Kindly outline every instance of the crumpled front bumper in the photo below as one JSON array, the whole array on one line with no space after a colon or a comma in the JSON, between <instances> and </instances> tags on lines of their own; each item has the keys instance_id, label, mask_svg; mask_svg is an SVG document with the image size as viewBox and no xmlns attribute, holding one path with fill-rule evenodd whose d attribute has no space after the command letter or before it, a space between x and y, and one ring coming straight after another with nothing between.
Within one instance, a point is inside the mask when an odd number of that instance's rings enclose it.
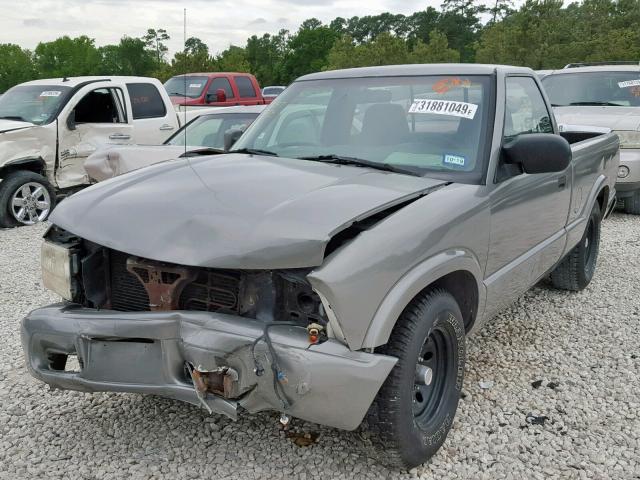
<instances>
[{"instance_id":1,"label":"crumpled front bumper","mask_svg":"<svg viewBox=\"0 0 640 480\"><path fill-rule=\"evenodd\" d=\"M132 313L86 309L70 304L57 304L33 311L22 322L22 342L31 375L56 388L90 392L109 391L153 394L205 406L212 411L235 419L240 406L251 413L266 410L283 410L282 404L275 392L273 375L270 367L272 358L263 340L255 346L255 355L264 369L264 374L257 377L251 349L254 340L263 334L264 322L231 315L181 311ZM284 377L279 380L290 404L287 414L309 421L348 430L355 429L360 423L382 384L395 364L396 358L377 354L351 351L341 343L331 339L321 344L309 346L306 329L292 326L275 326L268 330ZM208 392L199 396L189 373L189 367L201 372L228 371L235 373L230 377L232 398ZM65 371L59 360L66 355L77 355L80 367L77 371Z\"/></svg>"}]
</instances>

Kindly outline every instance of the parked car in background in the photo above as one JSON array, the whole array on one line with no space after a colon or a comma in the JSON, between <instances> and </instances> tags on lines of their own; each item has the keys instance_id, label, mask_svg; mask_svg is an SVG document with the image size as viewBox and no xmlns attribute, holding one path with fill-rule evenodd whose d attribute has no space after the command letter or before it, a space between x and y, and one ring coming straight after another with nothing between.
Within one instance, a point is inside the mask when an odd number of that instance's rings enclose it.
<instances>
[{"instance_id":1,"label":"parked car in background","mask_svg":"<svg viewBox=\"0 0 640 480\"><path fill-rule=\"evenodd\" d=\"M612 129L620 138L620 163L616 188L618 196L626 213L640 215L640 66L636 63L629 65L612 63L594 65L572 64L562 69L553 71L543 78L542 83L553 105L556 117L559 123L601 126Z\"/></svg>"},{"instance_id":2,"label":"parked car in background","mask_svg":"<svg viewBox=\"0 0 640 480\"><path fill-rule=\"evenodd\" d=\"M87 158L84 165L87 173L92 180L101 181L146 166L175 158L224 153L224 135L227 131L237 129L245 130L265 108L264 104L254 106L223 107L207 110L184 126L161 145L131 145L112 147L106 147L97 151Z\"/></svg>"},{"instance_id":3,"label":"parked car in background","mask_svg":"<svg viewBox=\"0 0 640 480\"><path fill-rule=\"evenodd\" d=\"M271 103L274 99L284 91L286 87L284 86L269 86L262 89L262 94L265 99L267 103Z\"/></svg>"},{"instance_id":4,"label":"parked car in background","mask_svg":"<svg viewBox=\"0 0 640 480\"><path fill-rule=\"evenodd\" d=\"M560 132L535 72L527 68L464 64L433 64L378 67L321 72L300 78L246 130L229 154L164 162L93 186L67 199L56 210L42 248L43 284L67 300L32 312L22 321L22 341L30 374L54 387L88 392L111 391L153 394L188 402L235 419L241 412L278 411L284 424L292 417L353 431L366 416L377 459L395 467L415 467L436 453L451 429L463 386L466 334L475 330L546 275L557 288L580 291L590 283L597 264L601 221L614 207L619 138L612 133ZM66 369L68 357L77 357L79 367Z\"/></svg>"},{"instance_id":5,"label":"parked car in background","mask_svg":"<svg viewBox=\"0 0 640 480\"><path fill-rule=\"evenodd\" d=\"M99 147L106 144L161 143L178 129L180 122L169 97L159 81L151 78L97 76L38 80L17 85L0 97L0 205L0 227L32 224L45 220L56 204L56 195L90 184L84 168L84 160Z\"/></svg>"},{"instance_id":6,"label":"parked car in background","mask_svg":"<svg viewBox=\"0 0 640 480\"><path fill-rule=\"evenodd\" d=\"M261 90L256 79L253 75L246 73L214 72L216 73L193 73L175 76L168 80L164 85L174 104L180 106L198 106L202 105L215 106L254 105L266 104L265 100L262 96Z\"/></svg>"}]
</instances>

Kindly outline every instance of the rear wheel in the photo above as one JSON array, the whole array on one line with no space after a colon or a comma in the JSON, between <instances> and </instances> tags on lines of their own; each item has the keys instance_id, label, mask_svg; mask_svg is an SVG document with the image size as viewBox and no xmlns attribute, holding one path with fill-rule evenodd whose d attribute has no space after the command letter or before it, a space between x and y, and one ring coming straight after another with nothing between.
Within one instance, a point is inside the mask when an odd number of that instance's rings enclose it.
<instances>
[{"instance_id":1,"label":"rear wheel","mask_svg":"<svg viewBox=\"0 0 640 480\"><path fill-rule=\"evenodd\" d=\"M380 352L398 357L398 362L383 385L368 415L367 423L380 460L394 468L411 468L425 462L435 454L445 440L456 412L463 383L465 355L465 335L464 324L458 304L450 294L442 290L433 290L414 300L405 310L393 330L388 343Z\"/></svg>"},{"instance_id":2,"label":"rear wheel","mask_svg":"<svg viewBox=\"0 0 640 480\"><path fill-rule=\"evenodd\" d=\"M640 215L640 191L635 191L632 195L623 199L623 211L629 214Z\"/></svg>"},{"instance_id":3,"label":"rear wheel","mask_svg":"<svg viewBox=\"0 0 640 480\"><path fill-rule=\"evenodd\" d=\"M56 203L55 191L45 177L30 171L19 171L7 175L0 183L0 227L10 227L20 225L31 225L46 220Z\"/></svg>"},{"instance_id":4,"label":"rear wheel","mask_svg":"<svg viewBox=\"0 0 640 480\"><path fill-rule=\"evenodd\" d=\"M581 240L551 273L550 278L553 286L559 289L575 291L579 291L585 288L591 281L595 272L599 250L601 222L601 215L598 203L595 203L588 220L586 229Z\"/></svg>"}]
</instances>

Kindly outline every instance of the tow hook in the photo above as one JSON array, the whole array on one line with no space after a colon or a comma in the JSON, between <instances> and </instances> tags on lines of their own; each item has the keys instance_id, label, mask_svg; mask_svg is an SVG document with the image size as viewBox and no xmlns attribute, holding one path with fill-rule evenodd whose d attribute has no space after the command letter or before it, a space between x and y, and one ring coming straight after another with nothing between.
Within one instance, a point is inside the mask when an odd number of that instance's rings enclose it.
<instances>
[{"instance_id":1,"label":"tow hook","mask_svg":"<svg viewBox=\"0 0 640 480\"><path fill-rule=\"evenodd\" d=\"M208 393L212 393L227 398L232 398L235 394L234 390L239 379L237 371L229 367L220 367L214 370L205 370L200 367L195 367L187 361L186 368L190 375L193 382L196 395L204 407L211 413L211 409L205 400Z\"/></svg>"}]
</instances>

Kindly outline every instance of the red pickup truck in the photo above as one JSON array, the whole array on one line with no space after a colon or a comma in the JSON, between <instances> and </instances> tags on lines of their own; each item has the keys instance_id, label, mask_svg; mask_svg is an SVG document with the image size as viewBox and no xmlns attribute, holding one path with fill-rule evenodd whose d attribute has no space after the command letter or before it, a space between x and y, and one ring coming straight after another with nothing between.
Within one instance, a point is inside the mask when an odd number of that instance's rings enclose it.
<instances>
[{"instance_id":1,"label":"red pickup truck","mask_svg":"<svg viewBox=\"0 0 640 480\"><path fill-rule=\"evenodd\" d=\"M216 72L212 73L191 73L183 75L174 76L165 83L165 88L169 94L174 105L183 105L192 106L196 105L219 106L248 105L257 105L269 103L262 96L260 87L255 77L251 74L230 72Z\"/></svg>"}]
</instances>

